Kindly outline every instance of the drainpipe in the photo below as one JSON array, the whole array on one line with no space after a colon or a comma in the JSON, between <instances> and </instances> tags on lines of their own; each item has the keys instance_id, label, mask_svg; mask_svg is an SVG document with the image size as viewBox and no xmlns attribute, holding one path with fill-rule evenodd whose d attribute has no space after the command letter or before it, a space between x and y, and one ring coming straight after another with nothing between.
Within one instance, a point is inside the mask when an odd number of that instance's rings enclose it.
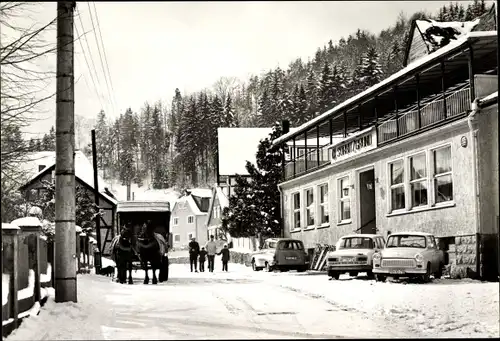
<instances>
[{"instance_id":1,"label":"drainpipe","mask_svg":"<svg viewBox=\"0 0 500 341\"><path fill-rule=\"evenodd\" d=\"M280 193L280 208L281 226L281 238L284 238L284 234L285 218L283 215L284 210L283 205L284 198L283 197L283 193L281 188L278 184L278 190Z\"/></svg>"},{"instance_id":2,"label":"drainpipe","mask_svg":"<svg viewBox=\"0 0 500 341\"><path fill-rule=\"evenodd\" d=\"M471 105L471 112L468 116L468 124L471 135L471 145L473 157L473 192L475 216L474 222L475 226L476 234L476 270L477 276L480 276L480 214L479 195L480 191L479 189L478 150L479 149L478 142L478 123L476 115L479 109L478 106L478 101L476 98Z\"/></svg>"}]
</instances>

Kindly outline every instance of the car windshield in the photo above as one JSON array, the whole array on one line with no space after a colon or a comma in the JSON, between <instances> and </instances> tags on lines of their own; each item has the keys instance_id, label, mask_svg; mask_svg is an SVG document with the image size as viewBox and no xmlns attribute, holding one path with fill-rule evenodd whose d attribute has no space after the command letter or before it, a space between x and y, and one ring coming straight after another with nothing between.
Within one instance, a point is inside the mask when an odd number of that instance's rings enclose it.
<instances>
[{"instance_id":1,"label":"car windshield","mask_svg":"<svg viewBox=\"0 0 500 341\"><path fill-rule=\"evenodd\" d=\"M363 237L351 237L347 238L343 238L339 244L339 249L371 249L375 246L373 246L373 241L371 238Z\"/></svg>"},{"instance_id":2,"label":"car windshield","mask_svg":"<svg viewBox=\"0 0 500 341\"><path fill-rule=\"evenodd\" d=\"M387 248L398 247L423 248L426 248L426 240L425 236L415 235L394 235L389 237L386 246Z\"/></svg>"},{"instance_id":3,"label":"car windshield","mask_svg":"<svg viewBox=\"0 0 500 341\"><path fill-rule=\"evenodd\" d=\"M302 243L298 241L281 241L278 248L281 250L303 250L304 248Z\"/></svg>"},{"instance_id":4,"label":"car windshield","mask_svg":"<svg viewBox=\"0 0 500 341\"><path fill-rule=\"evenodd\" d=\"M277 243L275 242L268 242L268 248L272 248L272 249L276 248Z\"/></svg>"}]
</instances>

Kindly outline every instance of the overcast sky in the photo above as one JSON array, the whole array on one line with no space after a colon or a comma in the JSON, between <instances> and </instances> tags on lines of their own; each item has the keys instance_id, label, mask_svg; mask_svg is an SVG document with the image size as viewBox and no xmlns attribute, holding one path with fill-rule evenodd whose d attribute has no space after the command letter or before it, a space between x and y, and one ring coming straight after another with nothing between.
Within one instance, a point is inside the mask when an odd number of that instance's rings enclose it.
<instances>
[{"instance_id":1,"label":"overcast sky","mask_svg":"<svg viewBox=\"0 0 500 341\"><path fill-rule=\"evenodd\" d=\"M177 86L182 92L194 92L210 86L221 76L234 76L244 79L253 74L279 66L285 69L290 62L301 56L305 61L313 56L317 48L327 43L331 39L335 42L360 28L376 33L394 24L400 12L411 14L418 10L434 11L450 1L371 1L281 2L100 2L95 3L115 96L109 96L89 13L90 4L98 38L99 33L92 3L78 2L78 17L75 22L78 33L82 34L82 23L85 31L90 31L82 41L90 68L94 70L90 57L94 62L97 72L97 91L103 98L99 100L78 41L75 46L75 80L78 80L75 91L75 113L90 118L95 117L103 105L108 116L115 116L129 107L138 112L145 101L153 102L160 99L170 101ZM28 130L34 134L47 132L51 125L55 125L55 99L46 104L47 118L38 122ZM56 14L56 3L42 3L40 13L36 18L41 22L49 22ZM55 40L55 32L50 32L47 38ZM114 109L109 103L111 99L116 101ZM55 67L55 55L51 64Z\"/></svg>"}]
</instances>

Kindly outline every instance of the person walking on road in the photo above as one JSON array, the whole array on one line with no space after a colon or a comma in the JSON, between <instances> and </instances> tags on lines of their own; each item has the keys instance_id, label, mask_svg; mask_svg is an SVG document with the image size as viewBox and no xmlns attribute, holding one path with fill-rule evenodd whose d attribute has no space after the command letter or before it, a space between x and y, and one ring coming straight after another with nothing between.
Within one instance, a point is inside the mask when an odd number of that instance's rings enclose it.
<instances>
[{"instance_id":1,"label":"person walking on road","mask_svg":"<svg viewBox=\"0 0 500 341\"><path fill-rule=\"evenodd\" d=\"M207 242L205 246L207 252L209 273L214 271L214 259L216 254L217 248L217 246L214 240L214 236L210 234L210 241Z\"/></svg>"},{"instance_id":2,"label":"person walking on road","mask_svg":"<svg viewBox=\"0 0 500 341\"><path fill-rule=\"evenodd\" d=\"M199 254L199 268L200 272L204 272L205 270L205 264L207 252L203 246Z\"/></svg>"},{"instance_id":3,"label":"person walking on road","mask_svg":"<svg viewBox=\"0 0 500 341\"><path fill-rule=\"evenodd\" d=\"M190 262L191 272L193 272L193 266L196 273L197 271L198 273L197 266L197 260L200 251L200 247L198 243L195 238L192 238L191 242L189 244L189 250Z\"/></svg>"},{"instance_id":4,"label":"person walking on road","mask_svg":"<svg viewBox=\"0 0 500 341\"><path fill-rule=\"evenodd\" d=\"M228 272L228 263L230 259L230 253L227 244L225 244L224 247L219 254L222 254L222 271L224 271Z\"/></svg>"}]
</instances>

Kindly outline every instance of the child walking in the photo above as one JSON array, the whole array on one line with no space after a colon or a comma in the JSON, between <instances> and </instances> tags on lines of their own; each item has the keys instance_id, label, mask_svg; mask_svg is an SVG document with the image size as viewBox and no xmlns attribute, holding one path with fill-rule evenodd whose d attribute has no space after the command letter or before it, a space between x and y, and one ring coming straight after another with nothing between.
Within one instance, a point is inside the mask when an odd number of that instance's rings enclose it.
<instances>
[{"instance_id":1,"label":"child walking","mask_svg":"<svg viewBox=\"0 0 500 341\"><path fill-rule=\"evenodd\" d=\"M206 258L207 252L205 249L205 247L202 247L201 251L199 253L199 266L200 272L204 272L205 266L204 266Z\"/></svg>"}]
</instances>

